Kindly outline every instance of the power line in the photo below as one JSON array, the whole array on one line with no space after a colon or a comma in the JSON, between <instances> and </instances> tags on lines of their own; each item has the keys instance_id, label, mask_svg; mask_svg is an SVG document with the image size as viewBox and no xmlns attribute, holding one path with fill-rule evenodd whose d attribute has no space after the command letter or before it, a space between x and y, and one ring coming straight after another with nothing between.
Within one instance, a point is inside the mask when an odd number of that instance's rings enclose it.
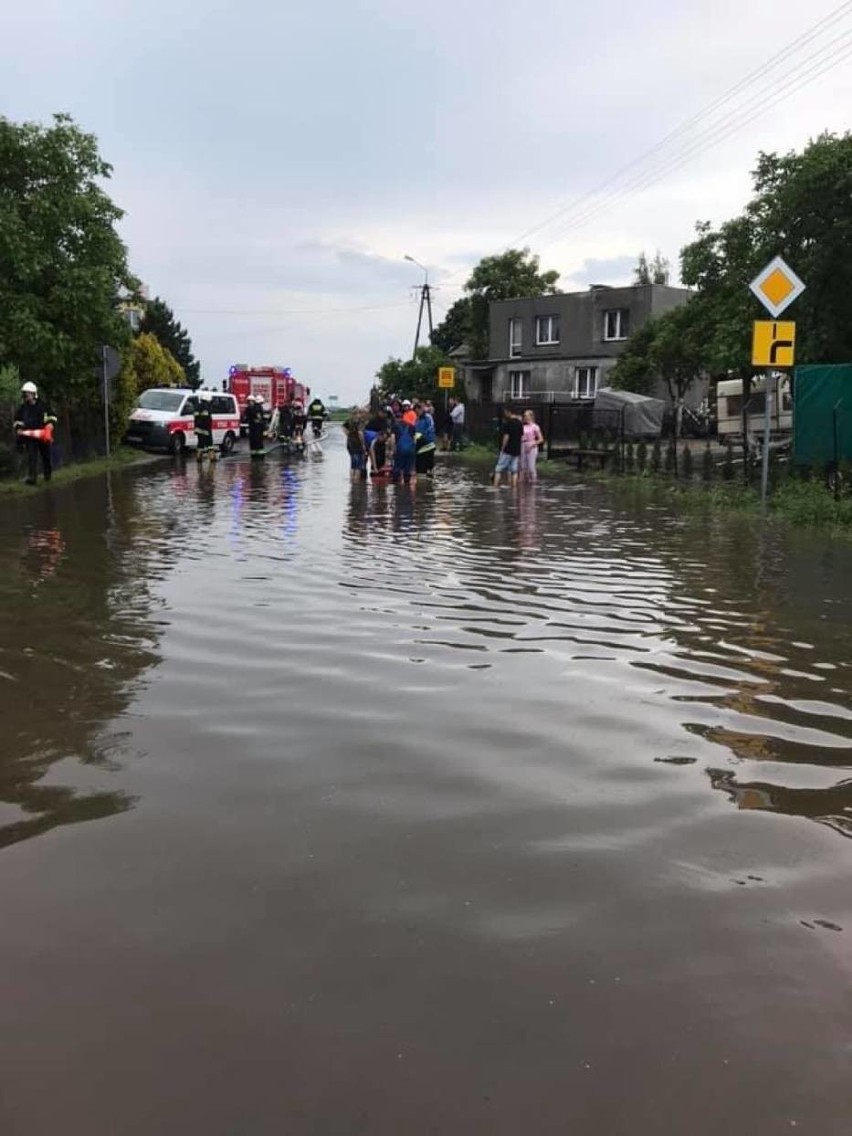
<instances>
[{"instance_id":1,"label":"power line","mask_svg":"<svg viewBox=\"0 0 852 1136\"><path fill-rule=\"evenodd\" d=\"M173 310L182 314L205 315L240 315L277 317L282 316L300 316L337 314L353 312L384 310L411 306L411 300L402 303L398 302L383 304L334 308L296 309L277 309L273 310L253 309L212 309L185 307L178 305L173 305Z\"/></svg>"},{"instance_id":2,"label":"power line","mask_svg":"<svg viewBox=\"0 0 852 1136\"><path fill-rule=\"evenodd\" d=\"M767 98L765 87L750 93L746 101L731 112L726 120L709 124L691 139L684 137L677 150L643 172L639 171L622 188L617 187L625 174L667 148L676 139L691 132L696 125L743 93L778 66L844 19L852 9L852 0L846 1L823 17L702 109L678 125L653 146L636 157L589 191L514 238L508 247L512 247L567 214L568 221L544 247L549 247L558 237L590 220L609 204L646 188L681 166L702 149L717 145L789 96L835 67L847 57L848 29L814 51L785 72L771 79L771 97ZM461 266L444 280L445 284L467 269ZM838 47L825 58L820 59L838 42ZM611 190L601 199L600 192L611 186ZM578 216L572 219L569 214L578 210Z\"/></svg>"},{"instance_id":3,"label":"power line","mask_svg":"<svg viewBox=\"0 0 852 1136\"><path fill-rule=\"evenodd\" d=\"M808 85L838 65L852 53L852 33L846 33L844 41L825 58L814 63L801 74L788 73L789 80L772 92L772 97L758 100L742 106L730 120L721 122L706 130L683 150L670 156L662 165L644 172L619 189L615 189L558 228L543 247L548 247L567 233L583 226L599 214L618 202L626 200L657 183L669 174L680 168L693 157L720 144L797 91ZM825 54L825 48L816 54Z\"/></svg>"},{"instance_id":4,"label":"power line","mask_svg":"<svg viewBox=\"0 0 852 1136\"><path fill-rule=\"evenodd\" d=\"M846 0L841 5L800 35L698 112L678 125L653 146L624 165L612 175L577 199L557 211L544 220L529 228L513 240L513 244L520 242L599 193L632 169L663 149L672 141L689 130L715 111L729 102L737 95L752 86L778 64L824 32L832 25L843 19L852 9L852 0Z\"/></svg>"}]
</instances>

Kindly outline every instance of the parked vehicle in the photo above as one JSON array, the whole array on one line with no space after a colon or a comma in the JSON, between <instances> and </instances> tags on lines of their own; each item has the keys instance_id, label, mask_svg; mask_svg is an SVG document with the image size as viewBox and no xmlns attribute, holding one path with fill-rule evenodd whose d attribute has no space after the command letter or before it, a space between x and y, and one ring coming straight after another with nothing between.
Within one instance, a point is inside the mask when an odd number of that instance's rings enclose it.
<instances>
[{"instance_id":1,"label":"parked vehicle","mask_svg":"<svg viewBox=\"0 0 852 1136\"><path fill-rule=\"evenodd\" d=\"M165 449L178 455L195 446L194 416L198 405L198 392L187 388L152 388L140 394L136 407L130 415L125 440L128 444L147 449ZM231 452L240 434L240 412L237 398L231 393L213 391L211 395L211 410L213 418L213 440L223 453Z\"/></svg>"},{"instance_id":2,"label":"parked vehicle","mask_svg":"<svg viewBox=\"0 0 852 1136\"><path fill-rule=\"evenodd\" d=\"M743 383L741 379L720 381L717 385L717 430L720 440L742 439L743 427ZM770 425L770 432L773 439L790 437L793 426L793 402L790 376L782 375L777 381L777 392L772 390ZM758 441L763 438L765 426L766 400L766 375L761 375L752 379L747 408L747 433Z\"/></svg>"}]
</instances>

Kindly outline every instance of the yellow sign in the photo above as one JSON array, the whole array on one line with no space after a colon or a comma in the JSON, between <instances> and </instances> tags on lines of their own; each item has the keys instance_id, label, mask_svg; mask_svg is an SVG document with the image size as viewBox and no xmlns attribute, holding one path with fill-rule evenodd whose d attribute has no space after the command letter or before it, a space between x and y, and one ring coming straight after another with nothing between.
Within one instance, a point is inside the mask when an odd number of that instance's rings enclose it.
<instances>
[{"instance_id":1,"label":"yellow sign","mask_svg":"<svg viewBox=\"0 0 852 1136\"><path fill-rule=\"evenodd\" d=\"M455 368L451 367L440 367L438 370L438 389L454 389L455 385Z\"/></svg>"},{"instance_id":2,"label":"yellow sign","mask_svg":"<svg viewBox=\"0 0 852 1136\"><path fill-rule=\"evenodd\" d=\"M770 314L777 318L805 289L805 285L797 275L781 257L775 257L758 275L750 284L750 289Z\"/></svg>"},{"instance_id":3,"label":"yellow sign","mask_svg":"<svg viewBox=\"0 0 852 1136\"><path fill-rule=\"evenodd\" d=\"M752 365L757 367L786 368L793 366L796 328L795 321L765 321L755 321L753 333Z\"/></svg>"}]
</instances>

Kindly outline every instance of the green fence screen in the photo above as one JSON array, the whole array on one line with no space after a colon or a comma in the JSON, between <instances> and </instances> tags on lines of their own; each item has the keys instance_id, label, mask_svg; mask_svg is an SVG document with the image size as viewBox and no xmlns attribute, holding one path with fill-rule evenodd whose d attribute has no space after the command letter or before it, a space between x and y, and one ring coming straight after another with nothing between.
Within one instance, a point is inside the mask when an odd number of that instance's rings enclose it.
<instances>
[{"instance_id":1,"label":"green fence screen","mask_svg":"<svg viewBox=\"0 0 852 1136\"><path fill-rule=\"evenodd\" d=\"M793 453L795 464L820 468L836 460L852 460L852 364L836 365L809 365L795 368L794 384Z\"/></svg>"}]
</instances>

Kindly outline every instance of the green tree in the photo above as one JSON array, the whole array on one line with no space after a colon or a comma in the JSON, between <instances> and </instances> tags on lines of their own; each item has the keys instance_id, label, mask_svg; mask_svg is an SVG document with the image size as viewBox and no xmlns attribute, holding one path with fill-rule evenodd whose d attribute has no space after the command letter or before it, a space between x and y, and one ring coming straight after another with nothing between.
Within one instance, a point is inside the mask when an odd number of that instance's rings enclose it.
<instances>
[{"instance_id":1,"label":"green tree","mask_svg":"<svg viewBox=\"0 0 852 1136\"><path fill-rule=\"evenodd\" d=\"M418 347L415 358L405 360L391 357L377 372L377 393L382 401L396 395L403 398L433 397L437 390L437 371L440 366L450 365L444 353L438 347Z\"/></svg>"},{"instance_id":2,"label":"green tree","mask_svg":"<svg viewBox=\"0 0 852 1136\"><path fill-rule=\"evenodd\" d=\"M180 365L185 375L185 382L194 388L200 385L200 365L193 355L190 335L175 318L173 312L161 298L155 297L146 307L138 332L154 334L160 343Z\"/></svg>"},{"instance_id":3,"label":"green tree","mask_svg":"<svg viewBox=\"0 0 852 1136\"><path fill-rule=\"evenodd\" d=\"M852 358L852 260L848 251L852 244L852 134L839 135L822 134L800 152L783 155L760 153L753 177L755 194L741 215L714 229L707 222L697 225L697 238L681 252L681 276L685 284L698 290L703 302L708 361L714 372L750 370L751 322L766 316L748 290L749 281L776 255L782 255L808 286L788 314L797 322L797 363L842 362Z\"/></svg>"},{"instance_id":4,"label":"green tree","mask_svg":"<svg viewBox=\"0 0 852 1136\"><path fill-rule=\"evenodd\" d=\"M446 354L464 345L469 346L469 340L471 335L472 299L468 296L464 296L455 301L449 309L443 321L434 328L431 340L432 344Z\"/></svg>"},{"instance_id":5,"label":"green tree","mask_svg":"<svg viewBox=\"0 0 852 1136\"><path fill-rule=\"evenodd\" d=\"M139 286L128 271L126 250L114 227L122 215L100 184L111 175L111 167L101 158L95 137L80 130L68 115L58 114L49 126L33 123L18 124L0 116L0 364L14 364L24 378L36 381L55 402L95 405L99 396L97 364L102 343L122 348L129 332L116 307L117 294Z\"/></svg>"},{"instance_id":6,"label":"green tree","mask_svg":"<svg viewBox=\"0 0 852 1136\"><path fill-rule=\"evenodd\" d=\"M639 256L635 270L633 283L637 285L644 285L657 284L668 285L670 277L670 263L658 250L650 264L646 255L643 249Z\"/></svg>"},{"instance_id":7,"label":"green tree","mask_svg":"<svg viewBox=\"0 0 852 1136\"><path fill-rule=\"evenodd\" d=\"M660 382L664 385L675 413L675 435L679 435L684 399L689 387L704 374L707 349L705 340L706 314L703 299L699 296L657 318L649 320L632 336L610 375L610 381L613 386L652 395Z\"/></svg>"},{"instance_id":8,"label":"green tree","mask_svg":"<svg viewBox=\"0 0 852 1136\"><path fill-rule=\"evenodd\" d=\"M434 331L431 342L446 352L466 342L471 359L488 357L488 337L489 305L491 301L525 297L532 297L555 293L559 274L556 270L541 271L538 256L531 253L529 248L511 250L483 258L473 270L464 287L465 295L451 307L445 319Z\"/></svg>"}]
</instances>

